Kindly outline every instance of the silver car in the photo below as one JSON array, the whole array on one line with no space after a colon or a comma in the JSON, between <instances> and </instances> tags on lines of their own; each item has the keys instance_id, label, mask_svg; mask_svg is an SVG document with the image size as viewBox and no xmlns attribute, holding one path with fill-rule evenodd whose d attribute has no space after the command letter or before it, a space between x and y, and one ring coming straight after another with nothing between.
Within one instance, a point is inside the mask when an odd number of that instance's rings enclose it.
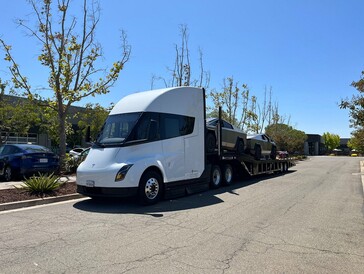
<instances>
[{"instance_id":1,"label":"silver car","mask_svg":"<svg viewBox=\"0 0 364 274\"><path fill-rule=\"evenodd\" d=\"M226 150L233 151L240 155L244 153L246 148L247 138L247 134L240 130L236 128L231 124L223 120L222 121L222 148ZM214 152L217 147L217 128L218 118L208 118L206 122L208 132L206 138L206 147L208 153Z\"/></svg>"},{"instance_id":2,"label":"silver car","mask_svg":"<svg viewBox=\"0 0 364 274\"><path fill-rule=\"evenodd\" d=\"M268 136L265 134L256 134L252 135L248 135L247 138L247 152L255 157L256 160L259 160L263 158L266 159L276 159L277 149L275 142Z\"/></svg>"}]
</instances>

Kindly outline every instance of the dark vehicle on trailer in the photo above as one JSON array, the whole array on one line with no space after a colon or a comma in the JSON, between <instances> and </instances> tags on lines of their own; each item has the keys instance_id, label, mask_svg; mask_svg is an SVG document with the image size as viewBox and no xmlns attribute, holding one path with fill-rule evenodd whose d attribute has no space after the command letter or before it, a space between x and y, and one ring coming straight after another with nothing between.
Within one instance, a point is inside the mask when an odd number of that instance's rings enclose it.
<instances>
[{"instance_id":1,"label":"dark vehicle on trailer","mask_svg":"<svg viewBox=\"0 0 364 274\"><path fill-rule=\"evenodd\" d=\"M234 151L240 155L244 154L246 148L247 134L233 126L233 125L224 120L221 120L222 124L221 126L222 132L222 149L230 151ZM206 125L208 133L206 139L207 152L214 152L217 147L217 126L219 119L217 118L208 118L206 121Z\"/></svg>"},{"instance_id":2,"label":"dark vehicle on trailer","mask_svg":"<svg viewBox=\"0 0 364 274\"><path fill-rule=\"evenodd\" d=\"M39 145L27 144L6 144L0 146L0 175L7 181L20 178L40 172L41 173L52 173L58 171L59 167L59 157L55 154L49 149L45 147Z\"/></svg>"},{"instance_id":3,"label":"dark vehicle on trailer","mask_svg":"<svg viewBox=\"0 0 364 274\"><path fill-rule=\"evenodd\" d=\"M251 135L248 135L247 140L247 153L253 155L256 160L259 160L263 158L266 159L276 159L277 149L277 147L275 143L268 135L264 134L255 134Z\"/></svg>"}]
</instances>

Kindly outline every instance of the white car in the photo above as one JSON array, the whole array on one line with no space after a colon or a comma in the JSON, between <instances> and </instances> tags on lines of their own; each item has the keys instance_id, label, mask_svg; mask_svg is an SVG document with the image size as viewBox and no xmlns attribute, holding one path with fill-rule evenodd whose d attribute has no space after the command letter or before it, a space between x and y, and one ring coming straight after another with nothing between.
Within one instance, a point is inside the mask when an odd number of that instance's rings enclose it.
<instances>
[{"instance_id":1,"label":"white car","mask_svg":"<svg viewBox=\"0 0 364 274\"><path fill-rule=\"evenodd\" d=\"M222 121L222 148L226 150L234 151L240 155L244 154L246 148L247 138L247 134L233 126L233 125L223 120ZM208 132L206 138L206 148L208 153L214 152L217 147L217 137L216 139L218 118L207 118L206 123Z\"/></svg>"}]
</instances>

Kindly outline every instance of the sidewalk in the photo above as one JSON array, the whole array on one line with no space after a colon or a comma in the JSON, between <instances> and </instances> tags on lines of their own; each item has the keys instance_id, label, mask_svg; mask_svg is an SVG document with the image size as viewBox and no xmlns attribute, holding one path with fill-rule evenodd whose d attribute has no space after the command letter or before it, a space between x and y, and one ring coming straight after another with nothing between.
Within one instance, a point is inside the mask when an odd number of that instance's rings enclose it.
<instances>
[{"instance_id":1,"label":"sidewalk","mask_svg":"<svg viewBox=\"0 0 364 274\"><path fill-rule=\"evenodd\" d=\"M19 186L24 183L21 181L14 181L6 182L0 181L0 190L3 189L11 189L15 187L13 186ZM62 176L61 179L63 181L75 182L76 181L76 177L75 175L72 175L68 176Z\"/></svg>"}]
</instances>

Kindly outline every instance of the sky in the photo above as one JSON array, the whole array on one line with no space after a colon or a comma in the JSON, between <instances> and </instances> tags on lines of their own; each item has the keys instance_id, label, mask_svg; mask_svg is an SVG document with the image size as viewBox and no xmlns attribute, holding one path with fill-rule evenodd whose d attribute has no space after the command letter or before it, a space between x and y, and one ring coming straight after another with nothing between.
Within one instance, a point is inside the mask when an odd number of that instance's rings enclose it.
<instances>
[{"instance_id":1,"label":"sky","mask_svg":"<svg viewBox=\"0 0 364 274\"><path fill-rule=\"evenodd\" d=\"M102 46L104 55L102 62L103 67L109 66L121 56L120 37L122 29L126 32L132 49L131 57L109 94L85 99L79 105L84 105L89 102L98 103L106 107L131 93L151 89L153 75L167 78L175 60L175 46L180 44L180 25L188 26L192 70L198 75L199 58L198 51L202 50L204 69L210 72L209 90L221 90L225 77L232 77L240 84L247 84L252 94L263 104L265 88L272 90L272 101L278 104L280 114L288 118L292 126L309 134L322 134L326 132L337 134L342 138L349 138L351 131L348 111L340 109L338 105L342 98L350 98L358 92L350 84L359 79L364 67L364 0L263 0L259 1L237 0L186 0L182 1L166 0L128 0L100 0L101 16L96 32L96 38ZM0 0L2 4L2 15L0 19L0 37L13 47L13 55L34 88L47 86L48 74L37 60L40 49L40 45L13 22L16 18L28 19L31 26L35 25L32 15L31 7L26 0ZM9 80L10 76L6 68L7 63L0 58L0 79ZM81 15L77 10L83 1L73 0L70 4L76 8L70 13L76 17ZM163 82L156 82L153 88L164 88Z\"/></svg>"}]
</instances>

